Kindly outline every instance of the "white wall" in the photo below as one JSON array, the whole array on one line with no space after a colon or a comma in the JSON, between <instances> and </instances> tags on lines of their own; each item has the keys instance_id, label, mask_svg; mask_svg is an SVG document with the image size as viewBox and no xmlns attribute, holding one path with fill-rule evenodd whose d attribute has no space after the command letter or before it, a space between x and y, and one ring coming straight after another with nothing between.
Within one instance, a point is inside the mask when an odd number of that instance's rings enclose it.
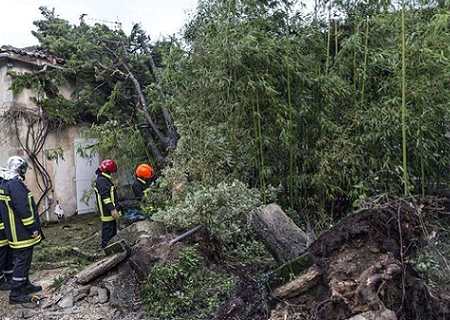
<instances>
[{"instance_id":1,"label":"white wall","mask_svg":"<svg viewBox=\"0 0 450 320\"><path fill-rule=\"evenodd\" d=\"M53 189L49 195L51 203L55 203L58 199L64 210L67 217L76 213L77 203L75 181L75 162L74 139L80 137L80 129L75 126L68 126L59 131L50 133L47 138L45 146L45 150L60 148L63 150L63 159L55 160L50 161L46 160L47 169L53 182ZM7 68L5 65L0 65L0 107L11 106L25 106L28 108L39 108L31 99L36 95L33 91L28 89L13 97L12 91L8 89L11 84L10 76L6 76ZM4 166L8 158L13 155L18 155L23 157L28 160L27 156L19 145L13 126L4 123L0 123L0 165ZM37 200L41 194L36 182L34 168L31 167L26 177L26 183ZM30 69L25 65L18 63L11 69L16 72L30 72ZM70 98L71 90L66 87L61 89L61 92L66 98ZM57 219L53 213L54 207L51 207L47 216L51 220ZM23 139L26 133L26 127L23 125L19 129ZM38 156L42 163L43 156L41 152ZM41 204L40 213L45 209Z\"/></svg>"}]
</instances>

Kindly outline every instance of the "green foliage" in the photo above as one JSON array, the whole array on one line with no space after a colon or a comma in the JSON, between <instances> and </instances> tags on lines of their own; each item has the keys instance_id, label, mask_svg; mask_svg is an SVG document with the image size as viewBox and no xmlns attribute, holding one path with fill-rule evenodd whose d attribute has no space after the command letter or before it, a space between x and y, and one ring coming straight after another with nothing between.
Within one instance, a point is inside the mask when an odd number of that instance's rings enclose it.
<instances>
[{"instance_id":1,"label":"green foliage","mask_svg":"<svg viewBox=\"0 0 450 320\"><path fill-rule=\"evenodd\" d=\"M130 122L129 125L123 124L117 121L108 121L102 124L93 124L90 129L84 132L84 136L89 139L93 139L96 143L88 147L84 150L79 150L80 153L87 156L92 153L96 153L101 155L105 155L109 158L114 159L119 165L119 170L128 170L128 175L132 176L137 165L142 163L143 159L148 159L149 155L143 137L137 128Z\"/></svg>"},{"instance_id":2,"label":"green foliage","mask_svg":"<svg viewBox=\"0 0 450 320\"><path fill-rule=\"evenodd\" d=\"M428 222L428 229L432 230L430 234L427 233L428 241L420 248L416 252L413 258L415 263L414 269L425 277L426 277L430 284L448 287L450 286L450 265L448 259L450 252L450 226L447 221L433 217L435 218Z\"/></svg>"},{"instance_id":3,"label":"green foliage","mask_svg":"<svg viewBox=\"0 0 450 320\"><path fill-rule=\"evenodd\" d=\"M401 11L392 2L318 1L317 16L304 17L281 1L266 2L209 0L201 1L197 15L187 26L184 39L189 45L188 51L175 44L164 58L166 66L161 75L163 88L172 94L168 102L172 111L181 137L177 148L171 156L171 177L178 175L178 181L194 181L206 186L215 185L222 181L236 178L250 186L260 187L263 198L268 185L280 186L279 200L283 208L290 207L298 213L329 213L333 210L346 210L361 197L382 193L403 194L402 123L401 111L402 93L402 45ZM405 12L406 38L406 152L408 159L408 173L411 193L433 193L430 182L448 182L448 174L450 141L447 136L450 112L447 86L449 48L443 45L450 32L447 25L450 9L443 3L407 3ZM337 33L333 21L328 28L328 5L334 11L345 13L336 23Z\"/></svg>"},{"instance_id":4,"label":"green foliage","mask_svg":"<svg viewBox=\"0 0 450 320\"><path fill-rule=\"evenodd\" d=\"M198 251L197 246L192 246L186 248L180 252L177 260L163 264L157 265L151 269L150 273L147 278L141 285L141 295L144 309L150 317L157 319L205 319L213 314L221 303L226 299L231 289L234 287L235 281L234 277L228 274L222 274L216 273L207 269L203 266L203 260Z\"/></svg>"},{"instance_id":5,"label":"green foliage","mask_svg":"<svg viewBox=\"0 0 450 320\"><path fill-rule=\"evenodd\" d=\"M450 140L446 136L450 121L449 62L450 50L448 46L450 8L445 1L405 1L405 50L402 46L402 21L399 3L391 1L318 1L314 13L306 16L298 8L299 1L203 0L179 40L173 39L157 45L160 83L156 84L149 66L149 41L141 27L136 26L128 37L122 30L112 30L103 25L71 25L43 7L44 20L36 22L36 36L46 50L68 60L63 73L64 79L74 85L74 105L50 96L54 103L45 107L55 115L64 115L69 123L80 117L94 123L89 136L99 140L95 148L102 154L118 158L122 165L132 167L142 161L156 163L150 154L148 141L144 142L148 127L139 108L135 88L127 75L126 65L139 81L148 104L148 110L160 126L165 126L161 110L166 107L175 120L180 139L176 149L168 155L167 166L160 184L164 192L154 194L157 205L169 213L173 226L186 227L187 223L175 215L192 214L193 221L209 220L182 209L178 203L225 181L239 180L246 186L259 188L264 203L270 186L277 186L279 203L302 217L293 217L297 222L309 212L329 215L334 210L347 211L360 199L380 193L403 194L404 174L407 170L411 193L432 193L431 184L448 182ZM402 52L405 56L405 114L407 169L402 159ZM25 76L14 85L18 88L33 85L35 76ZM37 89L51 94L53 82L44 78ZM174 185L182 183L185 188L172 199L168 196ZM156 149L164 144L156 141Z\"/></svg>"},{"instance_id":6,"label":"green foliage","mask_svg":"<svg viewBox=\"0 0 450 320\"><path fill-rule=\"evenodd\" d=\"M64 156L64 152L62 148L60 147L55 147L57 148L49 149L45 150L46 158L51 161L54 160L58 163L60 159L61 160L65 161Z\"/></svg>"},{"instance_id":7,"label":"green foliage","mask_svg":"<svg viewBox=\"0 0 450 320\"><path fill-rule=\"evenodd\" d=\"M55 289L59 288L66 280L66 278L64 277L60 277L60 276L55 278L54 277L53 282L51 286Z\"/></svg>"},{"instance_id":8,"label":"green foliage","mask_svg":"<svg viewBox=\"0 0 450 320\"><path fill-rule=\"evenodd\" d=\"M204 224L211 236L221 244L225 250L231 251L239 247L244 247L252 243L255 238L250 225L250 221L251 213L261 205L260 195L257 189L249 189L241 182L236 180L231 182L223 182L214 187L202 188L188 193L186 196L165 209L159 211L153 215L153 220L163 223L171 228L184 230L200 224ZM248 252L242 252L241 257L248 256ZM254 246L255 249L258 250L258 246Z\"/></svg>"}]
</instances>

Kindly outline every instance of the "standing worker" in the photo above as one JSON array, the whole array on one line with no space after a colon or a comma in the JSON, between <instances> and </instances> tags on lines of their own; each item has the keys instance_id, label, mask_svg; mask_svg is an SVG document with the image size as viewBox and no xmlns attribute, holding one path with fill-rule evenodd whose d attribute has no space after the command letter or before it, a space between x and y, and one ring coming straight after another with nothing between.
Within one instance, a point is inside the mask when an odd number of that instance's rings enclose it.
<instances>
[{"instance_id":1,"label":"standing worker","mask_svg":"<svg viewBox=\"0 0 450 320\"><path fill-rule=\"evenodd\" d=\"M96 171L97 177L94 189L95 190L97 203L101 218L102 224L102 230L101 247L105 248L110 240L117 234L117 225L116 221L120 219L121 214L117 200L116 188L112 181L111 174L116 173L117 171L117 164L112 160L106 158L100 165Z\"/></svg>"},{"instance_id":2,"label":"standing worker","mask_svg":"<svg viewBox=\"0 0 450 320\"><path fill-rule=\"evenodd\" d=\"M3 220L0 214L0 291L10 291L11 287L10 288L13 271L13 261L12 250L9 246L8 240L6 236ZM0 175L0 185L3 179ZM0 168L0 171L3 171L3 168Z\"/></svg>"},{"instance_id":3,"label":"standing worker","mask_svg":"<svg viewBox=\"0 0 450 320\"><path fill-rule=\"evenodd\" d=\"M23 182L28 165L24 158L15 156L8 159L3 181L0 186L0 212L4 226L4 230L10 246L13 252L13 261L14 265L11 283L11 290L9 298L10 304L14 304L30 302L32 298L30 294L41 291L42 287L30 283L29 278L29 272L31 265L34 246L40 243L43 239L37 207L30 191Z\"/></svg>"},{"instance_id":4,"label":"standing worker","mask_svg":"<svg viewBox=\"0 0 450 320\"><path fill-rule=\"evenodd\" d=\"M144 193L156 179L156 176L153 169L150 165L146 164L142 164L137 167L136 171L136 175L132 187L136 200L141 201L144 196Z\"/></svg>"}]
</instances>

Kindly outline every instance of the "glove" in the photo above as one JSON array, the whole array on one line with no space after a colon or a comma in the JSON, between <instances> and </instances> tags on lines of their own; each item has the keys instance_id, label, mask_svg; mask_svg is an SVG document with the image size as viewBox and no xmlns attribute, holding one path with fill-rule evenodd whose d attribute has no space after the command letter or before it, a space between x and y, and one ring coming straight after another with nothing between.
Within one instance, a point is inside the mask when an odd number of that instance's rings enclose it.
<instances>
[{"instance_id":1,"label":"glove","mask_svg":"<svg viewBox=\"0 0 450 320\"><path fill-rule=\"evenodd\" d=\"M115 209L111 211L111 215L116 221L120 219L121 215L121 214Z\"/></svg>"},{"instance_id":2,"label":"glove","mask_svg":"<svg viewBox=\"0 0 450 320\"><path fill-rule=\"evenodd\" d=\"M33 231L31 235L32 238L36 238L38 235L39 234L37 230L35 231Z\"/></svg>"}]
</instances>

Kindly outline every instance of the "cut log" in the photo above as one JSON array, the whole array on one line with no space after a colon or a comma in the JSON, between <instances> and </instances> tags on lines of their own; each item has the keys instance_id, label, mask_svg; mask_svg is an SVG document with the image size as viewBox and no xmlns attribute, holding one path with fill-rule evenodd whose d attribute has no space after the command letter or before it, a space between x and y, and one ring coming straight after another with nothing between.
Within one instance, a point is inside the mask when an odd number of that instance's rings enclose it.
<instances>
[{"instance_id":1,"label":"cut log","mask_svg":"<svg viewBox=\"0 0 450 320\"><path fill-rule=\"evenodd\" d=\"M108 245L104 250L106 255L109 256L113 255L114 254L126 252L131 253L132 250L129 245L128 246L125 240L121 240Z\"/></svg>"},{"instance_id":2,"label":"cut log","mask_svg":"<svg viewBox=\"0 0 450 320\"><path fill-rule=\"evenodd\" d=\"M306 251L307 243L307 234L298 227L282 210L277 204L271 204L270 205L263 207L256 211L252 218L252 225L259 238L264 244L279 265L289 261L297 257Z\"/></svg>"},{"instance_id":3,"label":"cut log","mask_svg":"<svg viewBox=\"0 0 450 320\"><path fill-rule=\"evenodd\" d=\"M278 298L286 299L295 297L305 292L311 288L318 284L321 274L321 270L317 266L313 266L306 272L301 274L294 280L281 287L280 287L275 290L273 295Z\"/></svg>"},{"instance_id":4,"label":"cut log","mask_svg":"<svg viewBox=\"0 0 450 320\"><path fill-rule=\"evenodd\" d=\"M130 252L126 251L126 252L117 253L113 255L109 256L87 268L81 272L76 276L76 282L80 284L87 284L96 279L126 259Z\"/></svg>"}]
</instances>

